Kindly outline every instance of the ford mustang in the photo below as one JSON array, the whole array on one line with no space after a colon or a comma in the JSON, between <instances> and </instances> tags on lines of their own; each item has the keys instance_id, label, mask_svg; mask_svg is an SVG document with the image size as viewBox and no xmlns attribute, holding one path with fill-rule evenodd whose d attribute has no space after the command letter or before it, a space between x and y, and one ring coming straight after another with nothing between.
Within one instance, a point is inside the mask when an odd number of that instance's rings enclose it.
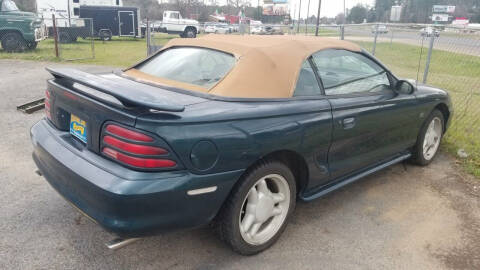
<instances>
[{"instance_id":1,"label":"ford mustang","mask_svg":"<svg viewBox=\"0 0 480 270\"><path fill-rule=\"evenodd\" d=\"M293 212L297 201L311 201L390 165L407 160L420 165L426 165L433 161L453 113L449 96L445 91L399 78L375 58L356 45L348 42L326 38L295 36L226 36L208 35L197 39L174 39L154 55L123 71L95 75L68 68L48 69L54 77L47 82L45 105L46 117L31 127L31 137L34 147L33 158L40 172L55 190L82 212L107 230L127 240L163 232L212 224L221 238L237 253L249 255L264 251L279 238Z\"/></svg>"}]
</instances>

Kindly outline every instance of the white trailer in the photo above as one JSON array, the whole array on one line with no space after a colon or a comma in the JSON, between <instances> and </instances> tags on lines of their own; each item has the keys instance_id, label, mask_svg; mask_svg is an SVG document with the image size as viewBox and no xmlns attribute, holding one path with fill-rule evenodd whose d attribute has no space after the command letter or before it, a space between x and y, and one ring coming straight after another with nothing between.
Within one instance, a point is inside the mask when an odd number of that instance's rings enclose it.
<instances>
[{"instance_id":1,"label":"white trailer","mask_svg":"<svg viewBox=\"0 0 480 270\"><path fill-rule=\"evenodd\" d=\"M57 20L57 27L74 27L76 26L83 27L83 25L76 25L84 23L82 20L78 20L80 13L80 6L116 6L123 7L123 0L37 0L36 3L37 8L37 12L39 16L45 18L45 23L47 27L53 27L51 19L54 13Z\"/></svg>"}]
</instances>

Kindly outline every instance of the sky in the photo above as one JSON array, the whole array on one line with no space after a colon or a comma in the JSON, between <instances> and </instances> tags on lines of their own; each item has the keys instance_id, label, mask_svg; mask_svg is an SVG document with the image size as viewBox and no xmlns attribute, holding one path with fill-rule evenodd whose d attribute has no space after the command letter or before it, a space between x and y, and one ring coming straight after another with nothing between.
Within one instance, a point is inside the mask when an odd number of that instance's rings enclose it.
<instances>
[{"instance_id":1,"label":"sky","mask_svg":"<svg viewBox=\"0 0 480 270\"><path fill-rule=\"evenodd\" d=\"M320 15L320 17L335 17L339 13L343 13L343 0L322 0ZM375 0L345 0L346 8L351 8L357 4L361 4L370 6L374 5ZM298 18L298 12L300 0L290 0L290 13L294 18ZM318 8L318 0L310 0L309 14L308 16L314 15L316 16ZM301 9L300 16L303 18L307 17L307 12L308 0L301 0Z\"/></svg>"}]
</instances>

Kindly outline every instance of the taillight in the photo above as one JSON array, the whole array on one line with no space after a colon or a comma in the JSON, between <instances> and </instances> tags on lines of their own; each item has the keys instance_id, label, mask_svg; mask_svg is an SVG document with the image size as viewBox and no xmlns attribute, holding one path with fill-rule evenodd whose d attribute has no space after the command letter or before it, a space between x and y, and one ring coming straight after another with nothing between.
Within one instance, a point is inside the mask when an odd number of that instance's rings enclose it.
<instances>
[{"instance_id":1,"label":"taillight","mask_svg":"<svg viewBox=\"0 0 480 270\"><path fill-rule=\"evenodd\" d=\"M141 145L125 142L123 141L107 135L108 136L104 136L103 141L104 143L115 147L121 150L131 153L143 155L164 155L168 153L165 149L157 147L151 146Z\"/></svg>"},{"instance_id":2,"label":"taillight","mask_svg":"<svg viewBox=\"0 0 480 270\"><path fill-rule=\"evenodd\" d=\"M104 147L102 151L105 154L116 160L130 165L135 167L148 168L160 168L173 167L177 165L174 161L163 159L158 159L140 158L127 155L112 149L108 147Z\"/></svg>"},{"instance_id":3,"label":"taillight","mask_svg":"<svg viewBox=\"0 0 480 270\"><path fill-rule=\"evenodd\" d=\"M48 119L52 120L51 113L51 105L50 92L51 91L47 90L45 92L45 102L44 100L45 108L45 113Z\"/></svg>"},{"instance_id":4,"label":"taillight","mask_svg":"<svg viewBox=\"0 0 480 270\"><path fill-rule=\"evenodd\" d=\"M126 139L144 142L153 142L154 139L151 137L142 133L137 132L123 127L111 124L108 124L105 130L113 134Z\"/></svg>"},{"instance_id":5,"label":"taillight","mask_svg":"<svg viewBox=\"0 0 480 270\"><path fill-rule=\"evenodd\" d=\"M114 124L108 124L105 128L102 140L102 148L101 152L105 155L117 161L117 162L138 168L152 169L159 168L172 168L177 166L176 162L170 159L164 158L170 156L167 149L160 147L155 144L156 140L152 137L140 132Z\"/></svg>"}]
</instances>

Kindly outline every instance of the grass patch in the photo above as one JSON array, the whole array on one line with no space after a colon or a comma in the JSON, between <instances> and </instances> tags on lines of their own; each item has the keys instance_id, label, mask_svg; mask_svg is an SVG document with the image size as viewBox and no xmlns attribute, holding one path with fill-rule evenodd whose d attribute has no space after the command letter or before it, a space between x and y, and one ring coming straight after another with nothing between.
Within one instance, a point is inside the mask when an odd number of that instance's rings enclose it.
<instances>
[{"instance_id":1,"label":"grass patch","mask_svg":"<svg viewBox=\"0 0 480 270\"><path fill-rule=\"evenodd\" d=\"M0 59L14 59L42 61L61 62L67 61L71 63L78 63L122 67L127 67L132 65L141 60L147 56L146 42L145 39L127 38L120 38L116 37L111 40L106 42L99 40L94 40L94 48L95 58L93 58L91 46L91 40L84 40L79 38L77 42L66 44L59 44L60 59L55 57L54 41L50 38L39 43L36 50L19 53L10 53L0 50ZM154 38L154 43L158 46L164 45L167 41L178 36L162 34L156 34Z\"/></svg>"},{"instance_id":2,"label":"grass patch","mask_svg":"<svg viewBox=\"0 0 480 270\"><path fill-rule=\"evenodd\" d=\"M480 178L480 57L473 56L438 50L432 51L432 58L427 83L434 86L447 90L452 98L454 113L451 125L443 141L443 148L455 155L460 148L464 149L468 154L468 158L460 160L467 171ZM398 76L406 78L417 78L417 72L418 70L418 80L422 82L426 57L429 49L422 49L418 46L395 43L377 43L376 52L376 56ZM372 43L366 42L355 42L366 48L371 48Z\"/></svg>"}]
</instances>

